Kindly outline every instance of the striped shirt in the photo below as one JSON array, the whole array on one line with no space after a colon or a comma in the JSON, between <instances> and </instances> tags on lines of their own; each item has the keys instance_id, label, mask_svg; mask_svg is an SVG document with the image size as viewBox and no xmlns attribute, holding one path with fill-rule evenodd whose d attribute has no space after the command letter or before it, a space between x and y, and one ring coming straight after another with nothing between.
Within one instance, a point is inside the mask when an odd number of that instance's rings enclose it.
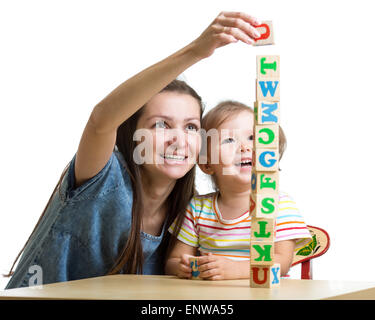
<instances>
[{"instance_id":1,"label":"striped shirt","mask_svg":"<svg viewBox=\"0 0 375 320\"><path fill-rule=\"evenodd\" d=\"M187 207L181 229L177 237L181 241L188 245L198 248L201 254L211 252L211 253L235 260L248 260L249 256L251 221L251 217L248 210L238 217L232 220L228 220L224 219L218 207L217 200L218 192L205 195L194 196ZM276 220L276 233L275 242L293 239L304 241L312 239L303 218L299 212L294 201L286 193L281 193L279 197L279 208ZM169 227L169 232L173 233L175 222Z\"/></svg>"}]
</instances>

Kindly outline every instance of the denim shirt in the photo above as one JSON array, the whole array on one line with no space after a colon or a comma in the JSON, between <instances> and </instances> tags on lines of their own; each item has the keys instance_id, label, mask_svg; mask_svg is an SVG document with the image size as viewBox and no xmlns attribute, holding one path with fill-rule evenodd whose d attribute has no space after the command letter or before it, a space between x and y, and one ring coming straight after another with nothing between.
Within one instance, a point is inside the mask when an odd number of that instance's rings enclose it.
<instances>
[{"instance_id":1,"label":"denim shirt","mask_svg":"<svg viewBox=\"0 0 375 320\"><path fill-rule=\"evenodd\" d=\"M5 289L29 286L29 278L34 275L33 266L40 266L42 273L42 284L81 279L105 275L113 266L126 242L131 230L133 193L130 179L125 167L125 161L121 153L115 149L104 168L96 175L74 190L74 172L75 154L70 164L68 170L62 181L60 192L55 193L38 227L35 231L24 251L12 277ZM164 225L160 236L149 235L141 231L141 237L144 259L143 274L163 274L160 247L166 225Z\"/></svg>"}]
</instances>

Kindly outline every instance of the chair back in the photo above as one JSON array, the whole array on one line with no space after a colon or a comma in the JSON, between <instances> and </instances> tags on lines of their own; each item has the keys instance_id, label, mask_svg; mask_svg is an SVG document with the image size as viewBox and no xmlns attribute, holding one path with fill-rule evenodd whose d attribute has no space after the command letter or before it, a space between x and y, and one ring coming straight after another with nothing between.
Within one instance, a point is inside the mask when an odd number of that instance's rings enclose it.
<instances>
[{"instance_id":1,"label":"chair back","mask_svg":"<svg viewBox=\"0 0 375 320\"><path fill-rule=\"evenodd\" d=\"M312 259L316 258L326 253L330 246L330 238L328 233L324 229L313 226L307 225L308 228L312 237L308 242L306 240L302 240L297 243L292 264L292 267L300 263L302 264L301 269L301 279L312 279Z\"/></svg>"}]
</instances>

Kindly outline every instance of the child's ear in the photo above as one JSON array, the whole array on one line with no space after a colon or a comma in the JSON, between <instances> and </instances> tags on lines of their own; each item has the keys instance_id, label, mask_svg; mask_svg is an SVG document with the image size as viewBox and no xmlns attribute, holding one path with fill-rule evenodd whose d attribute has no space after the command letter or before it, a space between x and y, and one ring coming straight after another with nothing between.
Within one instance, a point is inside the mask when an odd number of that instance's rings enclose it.
<instances>
[{"instance_id":1,"label":"child's ear","mask_svg":"<svg viewBox=\"0 0 375 320\"><path fill-rule=\"evenodd\" d=\"M214 174L214 172L209 163L204 164L198 163L200 169L206 174L210 175Z\"/></svg>"}]
</instances>

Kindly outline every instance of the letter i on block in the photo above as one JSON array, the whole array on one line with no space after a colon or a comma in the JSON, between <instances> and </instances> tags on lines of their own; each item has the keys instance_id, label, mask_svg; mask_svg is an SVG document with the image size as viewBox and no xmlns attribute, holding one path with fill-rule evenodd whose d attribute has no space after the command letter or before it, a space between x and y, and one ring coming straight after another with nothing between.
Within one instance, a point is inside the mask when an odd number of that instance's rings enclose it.
<instances>
[{"instance_id":1,"label":"letter i on block","mask_svg":"<svg viewBox=\"0 0 375 320\"><path fill-rule=\"evenodd\" d=\"M271 266L257 265L251 265L250 272L250 287L257 288L269 288L278 287L280 284L280 264L276 263Z\"/></svg>"}]
</instances>

